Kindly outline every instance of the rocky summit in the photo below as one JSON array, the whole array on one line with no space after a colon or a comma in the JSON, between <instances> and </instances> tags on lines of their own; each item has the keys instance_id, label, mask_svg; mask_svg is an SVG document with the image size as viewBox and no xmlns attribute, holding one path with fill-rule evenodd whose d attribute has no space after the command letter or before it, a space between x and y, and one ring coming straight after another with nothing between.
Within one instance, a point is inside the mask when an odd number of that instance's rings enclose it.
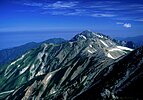
<instances>
[{"instance_id":1,"label":"rocky summit","mask_svg":"<svg viewBox=\"0 0 143 100\"><path fill-rule=\"evenodd\" d=\"M109 37L100 33L96 33L87 30L80 33L75 36L70 40L60 44L46 43L46 42L41 45L36 49L31 50L24 54L19 58L9 64L5 65L6 66L1 67L0 72L0 99L13 100L38 100L42 99L47 100L84 100L107 99L136 99L141 98L143 94L141 91L142 78L143 70L142 72L143 60L143 51L142 47L135 50L131 49L127 47L121 46L119 44Z\"/></svg>"}]
</instances>

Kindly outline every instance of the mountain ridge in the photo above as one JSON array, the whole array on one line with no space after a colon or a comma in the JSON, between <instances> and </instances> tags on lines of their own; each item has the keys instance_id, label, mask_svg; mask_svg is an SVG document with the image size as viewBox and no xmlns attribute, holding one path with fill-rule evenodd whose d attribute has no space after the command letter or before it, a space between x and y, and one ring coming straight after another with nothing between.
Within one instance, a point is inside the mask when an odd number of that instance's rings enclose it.
<instances>
[{"instance_id":1,"label":"mountain ridge","mask_svg":"<svg viewBox=\"0 0 143 100\"><path fill-rule=\"evenodd\" d=\"M44 42L57 44L60 43L67 41L61 38L52 38L54 39L49 39L45 41L37 43L35 42L26 43L26 44L19 46L7 49L0 50L0 58L3 58L1 59L0 60L0 66L1 66L7 63L11 63L9 62L12 61L19 57L23 54L32 49L34 49L38 47L43 43L44 43Z\"/></svg>"},{"instance_id":2,"label":"mountain ridge","mask_svg":"<svg viewBox=\"0 0 143 100\"><path fill-rule=\"evenodd\" d=\"M79 99L85 100L90 98L90 100L94 100L95 98L104 99L142 99L143 97L143 93L141 88L142 86L143 78L142 80L143 75L143 71L142 67L143 63L142 57L143 59L143 46L135 50L134 51L127 55L122 59L121 59L117 62L115 62L112 66L111 64L108 70L107 68L107 71L101 75L99 79L100 80L98 83L96 82L95 83L92 87L83 93L74 98L76 100L81 100ZM95 79L95 81L99 81L96 79Z\"/></svg>"},{"instance_id":3,"label":"mountain ridge","mask_svg":"<svg viewBox=\"0 0 143 100\"><path fill-rule=\"evenodd\" d=\"M113 63L119 59L123 58L125 55L132 51L132 49L126 47L120 46L115 42L111 39L101 34L100 35L93 32L85 31L78 34L72 39L61 44L45 43L44 43L39 47L36 49L30 51L23 55L19 58L7 66L3 67L0 71L0 76L1 80L0 84L1 86L0 90L2 93L10 90L14 90L12 92L7 94L7 99L11 99L16 97L18 99L27 99L34 98L41 99L39 98L52 99L70 99L83 91L87 90L89 88L94 84L93 80L100 72ZM88 33L86 35L85 32L86 32ZM84 32L85 35L83 35Z\"/></svg>"},{"instance_id":4,"label":"mountain ridge","mask_svg":"<svg viewBox=\"0 0 143 100\"><path fill-rule=\"evenodd\" d=\"M119 37L115 38L115 39L123 41L130 41L134 43L136 47L137 48L143 45L143 35L141 35L139 36L130 37L122 38Z\"/></svg>"}]
</instances>

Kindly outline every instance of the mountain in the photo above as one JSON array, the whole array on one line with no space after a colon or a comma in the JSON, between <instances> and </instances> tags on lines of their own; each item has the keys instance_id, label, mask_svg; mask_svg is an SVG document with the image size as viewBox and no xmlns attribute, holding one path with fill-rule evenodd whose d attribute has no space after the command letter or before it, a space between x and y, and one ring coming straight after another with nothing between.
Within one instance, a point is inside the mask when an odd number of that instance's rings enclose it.
<instances>
[{"instance_id":1,"label":"mountain","mask_svg":"<svg viewBox=\"0 0 143 100\"><path fill-rule=\"evenodd\" d=\"M8 49L0 50L0 59L1 57L0 61L0 65L2 65L8 63L13 60L14 60L19 57L23 54L25 53L31 49L37 48L40 44L34 42L30 42L30 43L25 44L21 46L16 47Z\"/></svg>"},{"instance_id":2,"label":"mountain","mask_svg":"<svg viewBox=\"0 0 143 100\"><path fill-rule=\"evenodd\" d=\"M4 64L8 63L13 60L14 60L19 57L23 54L32 49L34 49L38 47L43 43L47 43L45 42L49 43L53 43L56 44L60 43L65 42L65 40L61 38L51 38L53 39L49 39L40 43L32 42L25 44L21 46L16 47L8 49L0 50L0 59L1 57L0 62L0 66L4 65Z\"/></svg>"},{"instance_id":3,"label":"mountain","mask_svg":"<svg viewBox=\"0 0 143 100\"><path fill-rule=\"evenodd\" d=\"M116 38L117 40L126 41L131 41L138 47L142 46L143 44L143 36L141 35L139 36L132 37L122 38L118 38L120 37Z\"/></svg>"},{"instance_id":4,"label":"mountain","mask_svg":"<svg viewBox=\"0 0 143 100\"><path fill-rule=\"evenodd\" d=\"M85 91L73 99L78 100L85 100L89 99L90 100L94 100L95 98L102 99L120 99L124 100L131 99L137 99L141 100L143 97L142 85L143 83L143 46L135 50L129 54L113 64L108 66L100 72L97 77L94 78L94 84L91 88L86 91Z\"/></svg>"},{"instance_id":5,"label":"mountain","mask_svg":"<svg viewBox=\"0 0 143 100\"><path fill-rule=\"evenodd\" d=\"M123 39L126 40L131 41L135 43L137 43L135 44L139 47L143 45L143 36L137 36L135 37L130 37Z\"/></svg>"},{"instance_id":6,"label":"mountain","mask_svg":"<svg viewBox=\"0 0 143 100\"><path fill-rule=\"evenodd\" d=\"M131 41L119 40L113 39L113 41L114 41L120 45L123 46L134 49L138 48L139 46L135 43Z\"/></svg>"},{"instance_id":7,"label":"mountain","mask_svg":"<svg viewBox=\"0 0 143 100\"><path fill-rule=\"evenodd\" d=\"M59 100L63 99L66 100L70 100L76 97L85 91L89 89L96 83L94 80L98 80L100 75L106 75L105 73L108 69L111 70L110 66L117 62L118 60L124 58L125 55L134 50L126 47L120 46L115 42L107 36L100 33L96 33L88 31L84 31L78 34L69 41L59 44L48 43L44 43L39 47L24 54L19 58L8 65L4 66L0 69L0 79L1 77L0 84L1 85L0 92L0 98L7 98L7 100L14 99L40 99Z\"/></svg>"},{"instance_id":8,"label":"mountain","mask_svg":"<svg viewBox=\"0 0 143 100\"><path fill-rule=\"evenodd\" d=\"M44 43L48 43L59 44L65 42L66 42L66 40L62 38L51 38L53 39L49 39L40 43L40 44Z\"/></svg>"}]
</instances>

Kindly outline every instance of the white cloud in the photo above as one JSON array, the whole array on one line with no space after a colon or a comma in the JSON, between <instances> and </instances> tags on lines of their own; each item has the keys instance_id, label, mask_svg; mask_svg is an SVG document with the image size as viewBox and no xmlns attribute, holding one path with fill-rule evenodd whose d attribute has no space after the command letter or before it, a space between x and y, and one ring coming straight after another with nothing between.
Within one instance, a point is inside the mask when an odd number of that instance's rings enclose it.
<instances>
[{"instance_id":1,"label":"white cloud","mask_svg":"<svg viewBox=\"0 0 143 100\"><path fill-rule=\"evenodd\" d=\"M82 9L76 9L72 11L68 10L60 10L56 11L58 10L48 11L44 11L40 14L47 14L56 15L60 15L71 16L69 15L73 16L76 15L81 16L84 12L84 16L86 14L86 10Z\"/></svg>"},{"instance_id":2,"label":"white cloud","mask_svg":"<svg viewBox=\"0 0 143 100\"><path fill-rule=\"evenodd\" d=\"M122 26L126 28L131 28L133 26L129 23L126 23Z\"/></svg>"},{"instance_id":3,"label":"white cloud","mask_svg":"<svg viewBox=\"0 0 143 100\"><path fill-rule=\"evenodd\" d=\"M132 5L128 5L131 7L143 7L143 4L130 4Z\"/></svg>"},{"instance_id":4,"label":"white cloud","mask_svg":"<svg viewBox=\"0 0 143 100\"><path fill-rule=\"evenodd\" d=\"M132 27L131 23L126 23L120 22L116 22L117 25L123 25L123 27L127 28L131 28Z\"/></svg>"},{"instance_id":5,"label":"white cloud","mask_svg":"<svg viewBox=\"0 0 143 100\"><path fill-rule=\"evenodd\" d=\"M86 7L87 8L106 8L110 6L108 5L94 5Z\"/></svg>"},{"instance_id":6,"label":"white cloud","mask_svg":"<svg viewBox=\"0 0 143 100\"><path fill-rule=\"evenodd\" d=\"M85 2L86 3L77 0L71 1L66 1L60 0L49 2L46 0L45 1L45 2L28 1L24 2L26 3L22 2L22 5L28 6L35 7L35 9L41 11L40 13L44 14L65 15L89 16L96 17L106 17L111 18L117 20L128 21L126 20L135 21L143 21L141 20L136 20L136 16L137 14L139 18L140 17L142 16L143 8L143 4L127 4L129 5L123 4L119 4L122 2L116 1L92 1L92 0L87 3ZM70 11L70 12L62 14L62 12L60 10ZM77 9L82 10L86 10L84 11L75 11ZM47 13L47 11L53 11L53 13ZM121 16L125 15L124 16L124 17ZM56 10L56 14L55 12ZM58 12L59 10L59 14ZM118 10L118 14L117 12ZM129 16L130 15L132 16Z\"/></svg>"},{"instance_id":7,"label":"white cloud","mask_svg":"<svg viewBox=\"0 0 143 100\"><path fill-rule=\"evenodd\" d=\"M104 14L93 14L90 16L97 17L115 17L117 15L111 14L106 14L102 13Z\"/></svg>"},{"instance_id":8,"label":"white cloud","mask_svg":"<svg viewBox=\"0 0 143 100\"><path fill-rule=\"evenodd\" d=\"M47 5L46 7L57 9L60 8L70 8L75 6L79 3L77 2L68 2L58 1L52 4Z\"/></svg>"},{"instance_id":9,"label":"white cloud","mask_svg":"<svg viewBox=\"0 0 143 100\"><path fill-rule=\"evenodd\" d=\"M125 23L122 22L116 22L116 24L121 25Z\"/></svg>"},{"instance_id":10,"label":"white cloud","mask_svg":"<svg viewBox=\"0 0 143 100\"><path fill-rule=\"evenodd\" d=\"M68 12L66 11L53 11L51 12L47 12L50 13L52 15L64 15Z\"/></svg>"},{"instance_id":11,"label":"white cloud","mask_svg":"<svg viewBox=\"0 0 143 100\"><path fill-rule=\"evenodd\" d=\"M67 15L82 15L83 13L86 14L86 10L82 9L75 9L75 10L66 14Z\"/></svg>"},{"instance_id":12,"label":"white cloud","mask_svg":"<svg viewBox=\"0 0 143 100\"><path fill-rule=\"evenodd\" d=\"M80 15L80 12L68 12L70 13L66 13L65 15Z\"/></svg>"},{"instance_id":13,"label":"white cloud","mask_svg":"<svg viewBox=\"0 0 143 100\"><path fill-rule=\"evenodd\" d=\"M97 4L119 4L121 2L117 1L96 1Z\"/></svg>"},{"instance_id":14,"label":"white cloud","mask_svg":"<svg viewBox=\"0 0 143 100\"><path fill-rule=\"evenodd\" d=\"M134 20L136 21L143 22L143 19L136 19L138 20Z\"/></svg>"},{"instance_id":15,"label":"white cloud","mask_svg":"<svg viewBox=\"0 0 143 100\"><path fill-rule=\"evenodd\" d=\"M32 3L25 3L22 5L31 6L35 6L40 7L44 4L40 3L36 3L34 2Z\"/></svg>"}]
</instances>

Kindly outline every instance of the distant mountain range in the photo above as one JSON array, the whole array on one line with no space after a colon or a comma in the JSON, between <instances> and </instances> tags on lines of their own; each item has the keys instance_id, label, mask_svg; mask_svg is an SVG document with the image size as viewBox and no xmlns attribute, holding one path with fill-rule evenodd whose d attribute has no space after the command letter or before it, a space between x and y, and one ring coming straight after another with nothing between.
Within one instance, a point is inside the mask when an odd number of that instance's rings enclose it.
<instances>
[{"instance_id":1,"label":"distant mountain range","mask_svg":"<svg viewBox=\"0 0 143 100\"><path fill-rule=\"evenodd\" d=\"M32 49L34 49L38 47L43 43L47 43L45 42L49 43L53 43L56 44L61 43L67 41L61 38L52 38L54 39L49 39L45 41L39 43L33 42L28 43L23 45L11 48L2 50L0 50L0 66L10 62L10 61L14 60L19 57L23 54Z\"/></svg>"},{"instance_id":2,"label":"distant mountain range","mask_svg":"<svg viewBox=\"0 0 143 100\"><path fill-rule=\"evenodd\" d=\"M26 100L31 99L62 100L80 100L111 99L122 99L130 97L131 98L138 98L142 96L142 92L136 90L141 88L137 88L135 91L136 94L132 95L134 88L134 82L137 87L141 86L140 81L140 77L142 77L142 64L143 66L142 58L143 50L140 48L134 51L130 48L122 46L109 37L100 33L97 33L89 31L83 31L75 36L70 40L63 43L56 44L45 42L41 44L38 48L31 50L27 52L17 59L13 61L9 64L1 67L0 70L0 99L13 100L19 100L23 99ZM131 86L131 91L129 90Z\"/></svg>"},{"instance_id":3,"label":"distant mountain range","mask_svg":"<svg viewBox=\"0 0 143 100\"><path fill-rule=\"evenodd\" d=\"M138 48L139 46L135 43L131 41L124 40L120 40L114 39L112 40L114 41L120 45L123 46L128 47L134 49Z\"/></svg>"},{"instance_id":4,"label":"distant mountain range","mask_svg":"<svg viewBox=\"0 0 143 100\"><path fill-rule=\"evenodd\" d=\"M143 35L139 35L141 36L130 37L124 38L119 37L115 38L115 39L123 41L129 41L133 42L136 46L137 47L139 47L143 45Z\"/></svg>"}]
</instances>

